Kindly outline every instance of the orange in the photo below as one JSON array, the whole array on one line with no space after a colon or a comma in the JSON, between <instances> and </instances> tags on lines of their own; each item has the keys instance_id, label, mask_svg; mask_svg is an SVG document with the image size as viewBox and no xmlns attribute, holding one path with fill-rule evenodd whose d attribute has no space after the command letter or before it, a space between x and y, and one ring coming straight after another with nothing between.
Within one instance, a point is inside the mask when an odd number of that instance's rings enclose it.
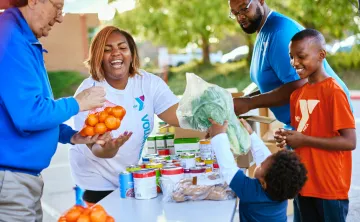
<instances>
[{"instance_id":1,"label":"orange","mask_svg":"<svg viewBox=\"0 0 360 222\"><path fill-rule=\"evenodd\" d=\"M91 207L91 211L95 211L100 210L105 212L105 209L100 205L94 205Z\"/></svg>"},{"instance_id":2,"label":"orange","mask_svg":"<svg viewBox=\"0 0 360 222\"><path fill-rule=\"evenodd\" d=\"M77 222L91 222L90 217L90 216L85 214L81 214L79 218L78 217Z\"/></svg>"},{"instance_id":3,"label":"orange","mask_svg":"<svg viewBox=\"0 0 360 222\"><path fill-rule=\"evenodd\" d=\"M113 107L107 107L103 110L109 114L111 114L112 108Z\"/></svg>"},{"instance_id":4,"label":"orange","mask_svg":"<svg viewBox=\"0 0 360 222\"><path fill-rule=\"evenodd\" d=\"M80 135L84 137L86 137L87 136L85 131L85 127L80 131Z\"/></svg>"},{"instance_id":5,"label":"orange","mask_svg":"<svg viewBox=\"0 0 360 222\"><path fill-rule=\"evenodd\" d=\"M71 209L66 213L65 218L66 216L66 221L69 222L76 222L79 217L82 213L81 210L77 209Z\"/></svg>"},{"instance_id":6,"label":"orange","mask_svg":"<svg viewBox=\"0 0 360 222\"><path fill-rule=\"evenodd\" d=\"M105 222L115 222L115 219L112 217L108 215Z\"/></svg>"},{"instance_id":7,"label":"orange","mask_svg":"<svg viewBox=\"0 0 360 222\"><path fill-rule=\"evenodd\" d=\"M105 124L106 123L97 123L94 128L95 134L97 134L101 135L105 133L106 131L107 133L107 128Z\"/></svg>"},{"instance_id":8,"label":"orange","mask_svg":"<svg viewBox=\"0 0 360 222\"><path fill-rule=\"evenodd\" d=\"M95 128L91 126L87 126L82 130L84 130L84 134L87 136L94 136L95 134Z\"/></svg>"},{"instance_id":9,"label":"orange","mask_svg":"<svg viewBox=\"0 0 360 222\"><path fill-rule=\"evenodd\" d=\"M66 217L65 216L61 216L58 220L58 222L67 222Z\"/></svg>"},{"instance_id":10,"label":"orange","mask_svg":"<svg viewBox=\"0 0 360 222\"><path fill-rule=\"evenodd\" d=\"M113 117L115 116L109 115L105 120L105 124L107 128L112 130L116 128L117 124L117 118Z\"/></svg>"},{"instance_id":11,"label":"orange","mask_svg":"<svg viewBox=\"0 0 360 222\"><path fill-rule=\"evenodd\" d=\"M90 215L91 222L106 222L107 216L106 212L103 210L92 210L91 214Z\"/></svg>"},{"instance_id":12,"label":"orange","mask_svg":"<svg viewBox=\"0 0 360 222\"><path fill-rule=\"evenodd\" d=\"M112 110L112 115L118 118L120 118L120 120L122 120L126 113L126 111L123 107L119 106L115 106L117 107L113 107Z\"/></svg>"},{"instance_id":13,"label":"orange","mask_svg":"<svg viewBox=\"0 0 360 222\"><path fill-rule=\"evenodd\" d=\"M85 122L87 125L91 126L95 126L98 122L99 121L97 115L95 114L90 114L87 118Z\"/></svg>"},{"instance_id":14,"label":"orange","mask_svg":"<svg viewBox=\"0 0 360 222\"><path fill-rule=\"evenodd\" d=\"M121 123L120 119L116 118L116 125L114 129L112 130L115 130L119 128L121 124Z\"/></svg>"},{"instance_id":15,"label":"orange","mask_svg":"<svg viewBox=\"0 0 360 222\"><path fill-rule=\"evenodd\" d=\"M109 114L105 111L103 111L99 113L99 118L98 118L100 123L104 123L106 118Z\"/></svg>"}]
</instances>

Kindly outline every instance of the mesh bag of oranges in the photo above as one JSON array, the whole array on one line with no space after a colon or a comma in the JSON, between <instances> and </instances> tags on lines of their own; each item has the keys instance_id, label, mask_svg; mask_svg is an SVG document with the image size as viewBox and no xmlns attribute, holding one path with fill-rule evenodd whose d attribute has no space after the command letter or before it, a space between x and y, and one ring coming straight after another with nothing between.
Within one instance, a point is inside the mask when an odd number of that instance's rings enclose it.
<instances>
[{"instance_id":1,"label":"mesh bag of oranges","mask_svg":"<svg viewBox=\"0 0 360 222\"><path fill-rule=\"evenodd\" d=\"M101 205L96 205L87 208L79 205L74 205L74 206L64 213L58 220L58 222L113 222L115 221L113 217L107 214L107 213Z\"/></svg>"},{"instance_id":2,"label":"mesh bag of oranges","mask_svg":"<svg viewBox=\"0 0 360 222\"><path fill-rule=\"evenodd\" d=\"M90 111L85 121L85 124L83 128L80 133L83 137L88 136L101 135L105 133L113 130L117 130L120 126L122 120L126 114L126 110L122 106L118 106L106 100L104 107L95 109Z\"/></svg>"}]
</instances>

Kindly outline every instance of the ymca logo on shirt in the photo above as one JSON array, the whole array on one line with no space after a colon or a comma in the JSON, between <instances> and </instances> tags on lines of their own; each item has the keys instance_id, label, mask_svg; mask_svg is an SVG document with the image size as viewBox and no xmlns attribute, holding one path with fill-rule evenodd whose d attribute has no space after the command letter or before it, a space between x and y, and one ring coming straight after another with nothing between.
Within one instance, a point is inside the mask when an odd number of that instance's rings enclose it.
<instances>
[{"instance_id":1,"label":"ymca logo on shirt","mask_svg":"<svg viewBox=\"0 0 360 222\"><path fill-rule=\"evenodd\" d=\"M139 110L137 111L142 111L144 108L144 102L145 98L143 94L142 96L141 96L137 98L135 98L135 99L137 103L137 104L133 106L133 108L137 108Z\"/></svg>"},{"instance_id":2,"label":"ymca logo on shirt","mask_svg":"<svg viewBox=\"0 0 360 222\"><path fill-rule=\"evenodd\" d=\"M313 111L320 101L318 100L299 100L301 115L302 113L302 117L296 116L295 115L295 120L300 123L299 124L296 131L301 132L305 131L308 126L308 123L307 123Z\"/></svg>"}]
</instances>

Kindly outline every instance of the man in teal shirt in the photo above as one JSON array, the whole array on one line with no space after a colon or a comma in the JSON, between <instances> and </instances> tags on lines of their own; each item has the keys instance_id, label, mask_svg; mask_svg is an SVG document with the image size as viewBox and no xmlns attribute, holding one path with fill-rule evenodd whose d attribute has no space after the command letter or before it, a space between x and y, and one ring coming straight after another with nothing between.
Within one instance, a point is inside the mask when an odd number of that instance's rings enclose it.
<instances>
[{"instance_id":1,"label":"man in teal shirt","mask_svg":"<svg viewBox=\"0 0 360 222\"><path fill-rule=\"evenodd\" d=\"M291 38L297 33L305 28L293 20L281 14L271 10L266 4L264 0L230 0L230 17L236 19L243 31L248 34L258 33L254 46L250 70L250 75L252 80L259 88L257 95L253 95L246 98L240 98L234 99L236 113L241 114L245 113L252 109L267 107L271 109L277 119L290 127L290 112L289 101L291 93L296 89L302 86L306 81L300 79L294 68L290 65L289 48L288 48ZM345 84L337 75L324 59L324 66L327 73L336 80L344 90L347 95L351 106L349 91Z\"/></svg>"}]
</instances>

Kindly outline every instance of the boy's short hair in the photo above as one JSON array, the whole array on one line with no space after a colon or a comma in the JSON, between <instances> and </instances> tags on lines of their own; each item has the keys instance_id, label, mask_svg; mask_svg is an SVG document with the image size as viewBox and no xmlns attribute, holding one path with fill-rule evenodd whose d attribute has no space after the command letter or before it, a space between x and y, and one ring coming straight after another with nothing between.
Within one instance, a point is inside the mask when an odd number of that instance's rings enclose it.
<instances>
[{"instance_id":1,"label":"boy's short hair","mask_svg":"<svg viewBox=\"0 0 360 222\"><path fill-rule=\"evenodd\" d=\"M307 179L307 171L303 163L301 163L299 156L295 152L287 150L281 150L274 154L272 158L272 165L268 169L265 175L266 188L265 190L272 200L281 201L294 198L303 187Z\"/></svg>"},{"instance_id":2,"label":"boy's short hair","mask_svg":"<svg viewBox=\"0 0 360 222\"><path fill-rule=\"evenodd\" d=\"M325 46L325 39L323 35L318 31L314 29L305 29L297 33L292 37L291 41L299 41L307 38L311 38L315 40L319 45L321 45Z\"/></svg>"}]
</instances>

